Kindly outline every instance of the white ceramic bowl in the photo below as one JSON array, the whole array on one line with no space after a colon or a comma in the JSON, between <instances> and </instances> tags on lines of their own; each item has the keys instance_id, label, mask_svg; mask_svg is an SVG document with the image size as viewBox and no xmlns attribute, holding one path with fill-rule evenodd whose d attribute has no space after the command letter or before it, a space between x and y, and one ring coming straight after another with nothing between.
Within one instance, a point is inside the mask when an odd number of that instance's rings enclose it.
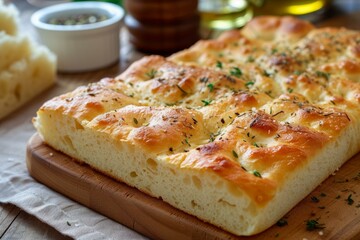
<instances>
[{"instance_id":1,"label":"white ceramic bowl","mask_svg":"<svg viewBox=\"0 0 360 240\"><path fill-rule=\"evenodd\" d=\"M120 25L125 13L121 7L114 4L103 2L70 2L47 7L39 10L32 15L31 20L37 31L41 41L58 56L58 70L62 72L81 72L99 69L110 65L118 61L120 52ZM106 20L94 23L78 25L57 25L48 23L48 19L80 14L89 14L88 13L108 16Z\"/></svg>"}]
</instances>

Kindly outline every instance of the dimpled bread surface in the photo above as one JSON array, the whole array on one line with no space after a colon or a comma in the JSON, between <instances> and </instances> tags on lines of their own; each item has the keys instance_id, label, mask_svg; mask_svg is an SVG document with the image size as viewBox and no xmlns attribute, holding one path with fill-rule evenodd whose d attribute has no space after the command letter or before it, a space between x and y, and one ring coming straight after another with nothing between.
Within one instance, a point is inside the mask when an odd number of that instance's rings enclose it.
<instances>
[{"instance_id":1,"label":"dimpled bread surface","mask_svg":"<svg viewBox=\"0 0 360 240\"><path fill-rule=\"evenodd\" d=\"M201 40L190 48L166 58L158 56L148 56L134 63L124 72L115 78L108 78L57 97L45 103L38 111L33 123L46 143L79 161L84 162L103 173L164 201L179 209L237 235L251 235L261 232L275 223L325 179L360 150L360 33L346 29L324 28L318 29L309 23L292 17L263 16L254 19L242 29L225 32L215 40Z\"/></svg>"}]
</instances>

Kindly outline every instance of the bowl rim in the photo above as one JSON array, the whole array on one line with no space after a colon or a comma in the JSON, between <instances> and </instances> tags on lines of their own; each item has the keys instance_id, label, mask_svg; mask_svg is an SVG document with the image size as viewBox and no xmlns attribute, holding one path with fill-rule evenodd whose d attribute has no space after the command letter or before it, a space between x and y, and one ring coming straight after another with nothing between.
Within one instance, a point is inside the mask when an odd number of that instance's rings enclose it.
<instances>
[{"instance_id":1,"label":"bowl rim","mask_svg":"<svg viewBox=\"0 0 360 240\"><path fill-rule=\"evenodd\" d=\"M111 25L120 21L124 18L125 12L123 8L119 6L112 3L104 2L87 1L85 2L71 2L58 4L43 8L33 13L31 17L31 22L36 28L52 31L77 31L92 30L102 28ZM103 21L94 23L77 25L58 25L46 23L43 19L53 14L64 12L71 10L85 11L90 9L96 11L106 11L111 17Z\"/></svg>"}]
</instances>

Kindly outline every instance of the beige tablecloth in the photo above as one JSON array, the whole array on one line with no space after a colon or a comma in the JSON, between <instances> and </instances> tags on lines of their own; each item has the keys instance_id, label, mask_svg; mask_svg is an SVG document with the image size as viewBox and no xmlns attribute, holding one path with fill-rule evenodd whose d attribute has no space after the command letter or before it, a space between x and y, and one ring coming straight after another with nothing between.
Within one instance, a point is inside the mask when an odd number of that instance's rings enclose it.
<instances>
[{"instance_id":1,"label":"beige tablecloth","mask_svg":"<svg viewBox=\"0 0 360 240\"><path fill-rule=\"evenodd\" d=\"M76 84L70 87L58 80L57 85L43 93L42 95L30 102L6 118L0 121L0 202L14 204L30 214L35 216L42 221L52 226L60 232L75 239L146 239L143 236L63 196L51 190L45 186L39 183L29 176L26 166L25 156L27 140L36 132L31 122L32 117L34 117L37 110L45 100L64 92L71 90Z\"/></svg>"}]
</instances>

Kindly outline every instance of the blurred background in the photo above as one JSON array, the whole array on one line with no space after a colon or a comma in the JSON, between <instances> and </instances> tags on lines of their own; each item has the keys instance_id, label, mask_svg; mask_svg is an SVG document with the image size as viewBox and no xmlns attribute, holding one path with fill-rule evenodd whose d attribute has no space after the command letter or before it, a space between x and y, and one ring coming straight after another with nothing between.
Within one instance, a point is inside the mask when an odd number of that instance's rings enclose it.
<instances>
[{"instance_id":1,"label":"blurred background","mask_svg":"<svg viewBox=\"0 0 360 240\"><path fill-rule=\"evenodd\" d=\"M241 27L248 21L255 16L262 15L292 15L307 19L308 21L316 22L330 16L344 12L349 12L360 11L360 0L290 0L286 1L282 0L179 0L175 1L161 0L100 0L104 2L109 2L131 8L130 10L134 10L134 5L137 11L141 11L144 16L153 14L150 10L154 10L156 5L158 11L163 10L159 15L163 16L165 11L170 11L166 14L177 14L182 11L193 11L195 2L201 18L201 24L203 28L220 29L228 29ZM27 2L36 7L43 7L55 4L72 1L70 0L27 0ZM170 9L169 5L180 5L188 8L182 8ZM71 0L75 2L85 1L87 0Z\"/></svg>"},{"instance_id":2,"label":"blurred background","mask_svg":"<svg viewBox=\"0 0 360 240\"><path fill-rule=\"evenodd\" d=\"M262 15L292 15L310 21L318 27L325 26L334 26L336 27L345 26L352 29L360 29L360 0L245 0L178 0L174 1L168 0L98 0L104 2L109 2L123 7L126 13L123 23L125 33L123 38L130 43L132 47L142 53L149 54L153 54L168 55L183 49L189 47L200 39L208 39L215 38L223 31L241 28L254 17ZM24 10L30 14L37 10L51 5L68 2L78 2L83 0L3 0L6 2L13 2L20 9Z\"/></svg>"},{"instance_id":3,"label":"blurred background","mask_svg":"<svg viewBox=\"0 0 360 240\"><path fill-rule=\"evenodd\" d=\"M222 31L230 29L239 28L243 26L254 17L261 15L293 15L310 21L320 26L328 19L332 19L332 25L336 25L335 17L337 16L353 14L353 20L349 22L351 28L359 29L360 4L360 0L290 0L286 1L282 0L179 0L175 1L163 0L102 0L105 2L110 2L122 6L127 12L124 23L129 33L130 42L140 51L151 53L170 53L188 47L201 38L206 39L215 37ZM51 5L71 1L69 0L27 0L24 4L29 4L36 8L41 8ZM19 0L14 2L21 4ZM85 1L83 0L72 0L75 1Z\"/></svg>"}]
</instances>

